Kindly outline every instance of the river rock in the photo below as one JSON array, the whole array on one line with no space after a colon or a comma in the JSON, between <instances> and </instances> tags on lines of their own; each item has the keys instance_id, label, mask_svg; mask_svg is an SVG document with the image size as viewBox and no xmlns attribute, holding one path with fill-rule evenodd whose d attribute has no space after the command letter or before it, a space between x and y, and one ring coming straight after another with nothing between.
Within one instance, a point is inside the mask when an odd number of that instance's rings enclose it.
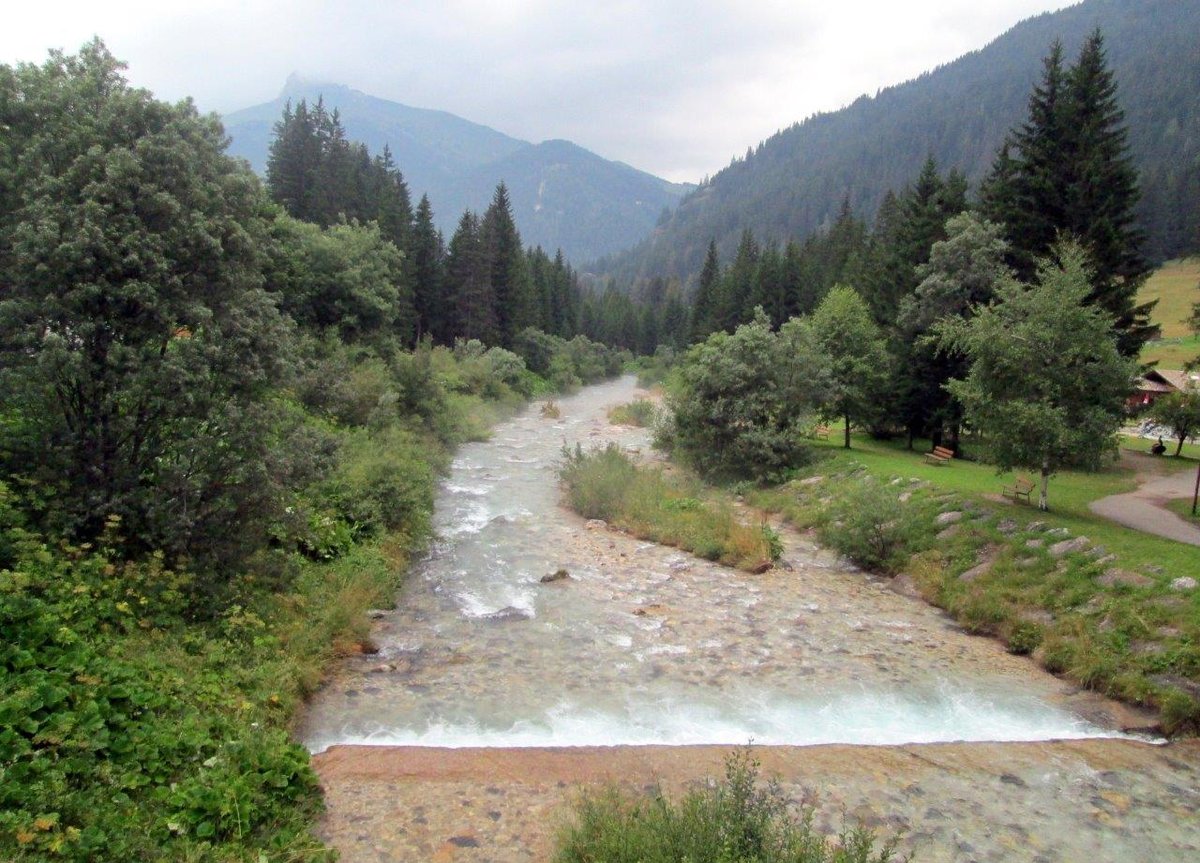
<instances>
[{"instance_id":1,"label":"river rock","mask_svg":"<svg viewBox=\"0 0 1200 863\"><path fill-rule=\"evenodd\" d=\"M1025 547L1031 549L1036 549L1041 548L1045 545L1044 540L1038 539L1031 539L1026 541Z\"/></svg>"},{"instance_id":2,"label":"river rock","mask_svg":"<svg viewBox=\"0 0 1200 863\"><path fill-rule=\"evenodd\" d=\"M751 574L758 575L765 573L771 569L773 565L771 561L767 560L764 560L757 563L748 570Z\"/></svg>"},{"instance_id":3,"label":"river rock","mask_svg":"<svg viewBox=\"0 0 1200 863\"><path fill-rule=\"evenodd\" d=\"M946 540L952 538L960 532L961 526L957 524L952 524L939 532L935 537L939 540Z\"/></svg>"},{"instance_id":4,"label":"river rock","mask_svg":"<svg viewBox=\"0 0 1200 863\"><path fill-rule=\"evenodd\" d=\"M529 612L512 606L507 606L494 612L480 616L478 619L482 621L500 623L522 621L530 619L532 616Z\"/></svg>"},{"instance_id":5,"label":"river rock","mask_svg":"<svg viewBox=\"0 0 1200 863\"><path fill-rule=\"evenodd\" d=\"M1004 535L1010 535L1016 532L1018 528L1018 525L1016 521L1012 519L1006 518L997 523L996 527L997 531Z\"/></svg>"},{"instance_id":6,"label":"river rock","mask_svg":"<svg viewBox=\"0 0 1200 863\"><path fill-rule=\"evenodd\" d=\"M1144 575L1112 567L1096 579L1097 583L1107 587L1112 587L1118 585L1123 585L1140 588L1154 586L1154 580Z\"/></svg>"},{"instance_id":7,"label":"river rock","mask_svg":"<svg viewBox=\"0 0 1200 863\"><path fill-rule=\"evenodd\" d=\"M971 582L987 574L992 568L994 561L987 560L965 571L958 576L959 580L965 582Z\"/></svg>"},{"instance_id":8,"label":"river rock","mask_svg":"<svg viewBox=\"0 0 1200 863\"><path fill-rule=\"evenodd\" d=\"M1189 576L1177 578L1171 581L1170 588L1176 591L1185 592L1194 590L1197 586L1197 580Z\"/></svg>"},{"instance_id":9,"label":"river rock","mask_svg":"<svg viewBox=\"0 0 1200 863\"><path fill-rule=\"evenodd\" d=\"M553 573L545 575L540 578L540 583L545 584L553 583L572 579L569 573L565 568L560 568Z\"/></svg>"},{"instance_id":10,"label":"river rock","mask_svg":"<svg viewBox=\"0 0 1200 863\"><path fill-rule=\"evenodd\" d=\"M607 522L600 519L588 519L585 524L585 528L588 530L603 530L607 528Z\"/></svg>"},{"instance_id":11,"label":"river rock","mask_svg":"<svg viewBox=\"0 0 1200 863\"><path fill-rule=\"evenodd\" d=\"M939 526L946 526L956 524L962 520L964 514L960 511L949 511L940 514L935 519L935 524Z\"/></svg>"},{"instance_id":12,"label":"river rock","mask_svg":"<svg viewBox=\"0 0 1200 863\"><path fill-rule=\"evenodd\" d=\"M1072 539L1063 540L1052 545L1048 549L1050 554L1055 557L1062 557L1069 553L1085 551L1091 544L1087 537L1080 536Z\"/></svg>"},{"instance_id":13,"label":"river rock","mask_svg":"<svg viewBox=\"0 0 1200 863\"><path fill-rule=\"evenodd\" d=\"M1026 530L1032 532L1041 532L1046 530L1049 526L1045 521L1033 521L1026 526Z\"/></svg>"},{"instance_id":14,"label":"river rock","mask_svg":"<svg viewBox=\"0 0 1200 863\"><path fill-rule=\"evenodd\" d=\"M912 575L907 573L900 573L890 580L889 585L891 590L901 595L916 599L923 599L922 595Z\"/></svg>"},{"instance_id":15,"label":"river rock","mask_svg":"<svg viewBox=\"0 0 1200 863\"><path fill-rule=\"evenodd\" d=\"M368 618L374 620L382 619L388 615L388 611L383 609L369 609L366 613Z\"/></svg>"}]
</instances>

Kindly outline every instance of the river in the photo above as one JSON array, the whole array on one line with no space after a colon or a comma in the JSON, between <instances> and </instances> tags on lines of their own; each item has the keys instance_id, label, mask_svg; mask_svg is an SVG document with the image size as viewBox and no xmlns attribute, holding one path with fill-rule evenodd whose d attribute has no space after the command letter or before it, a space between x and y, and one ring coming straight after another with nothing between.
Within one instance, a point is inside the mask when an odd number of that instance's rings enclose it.
<instances>
[{"instance_id":1,"label":"river","mask_svg":"<svg viewBox=\"0 0 1200 863\"><path fill-rule=\"evenodd\" d=\"M548 419L533 407L497 427L489 441L462 447L438 493L435 518L436 543L407 579L394 610L381 615L373 635L379 653L353 658L314 700L299 733L313 752L350 745L530 750L555 747L739 744L777 746L918 744L1119 738L1111 703L1086 695L988 639L969 636L937 609L889 590L887 582L861 573L792 531L785 531L782 565L760 576L741 573L586 523L561 507L556 475L563 446L616 444L644 455L650 449L647 430L610 425L606 410L639 396L634 378L624 377L559 400L561 418ZM382 763L388 750L363 750L363 765ZM354 841L371 843L396 830L381 826ZM566 568L571 578L543 585L541 576Z\"/></svg>"}]
</instances>

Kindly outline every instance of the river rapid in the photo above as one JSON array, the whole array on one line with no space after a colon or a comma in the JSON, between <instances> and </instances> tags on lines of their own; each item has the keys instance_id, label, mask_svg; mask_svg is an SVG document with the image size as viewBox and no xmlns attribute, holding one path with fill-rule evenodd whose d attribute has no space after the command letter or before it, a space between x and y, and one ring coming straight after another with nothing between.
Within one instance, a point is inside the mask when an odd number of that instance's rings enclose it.
<instances>
[{"instance_id":1,"label":"river rapid","mask_svg":"<svg viewBox=\"0 0 1200 863\"><path fill-rule=\"evenodd\" d=\"M535 405L496 428L490 440L461 448L437 495L434 546L409 576L392 611L380 614L372 636L379 653L353 657L314 700L298 733L324 764L332 807L326 833L350 860L451 854L464 859L536 859L546 830L500 836L499 827L528 821L531 802L514 790L507 809L499 803L464 836L495 835L489 856L475 852L481 840L451 842L433 809L466 815L469 793L505 796L489 778L501 751L525 751L526 765L538 765L547 748L746 744L786 747L838 744L872 747L852 759L860 769L898 744L1108 739L1113 745L1163 749L1121 740L1119 707L1068 685L986 639L970 636L928 604L893 592L886 581L862 573L792 530L781 530L786 550L781 565L762 575L744 574L586 522L562 508L557 474L564 446L616 444L644 456L650 451L647 430L609 424L606 410L644 395L627 376L559 400L561 418L543 418ZM438 763L385 754L443 751L477 746L476 784L461 788L431 774L388 777L344 768L348 758L369 772L379 764ZM1003 780L980 800L963 800L964 789L988 784L964 778L954 795L985 834L995 831L983 814L1006 811L994 797L1036 780L1039 756L1026 755L1029 774ZM1160 792L1190 813L1197 807L1195 762L1187 762ZM861 802L848 790L841 809L886 798L887 773L867 771ZM932 859L1081 859L1068 856L994 856L986 841L978 853ZM568 777L540 790L542 808L563 799ZM1169 836L1170 847L1200 847L1199 828ZM664 749L646 749L646 766L671 763ZM347 744L442 749L355 750ZM539 579L561 568L571 577L547 585ZM1102 771L1076 764L1071 782ZM1063 798L1051 782L1042 809ZM1072 814L1057 811L1055 823L1071 824Z\"/></svg>"}]
</instances>

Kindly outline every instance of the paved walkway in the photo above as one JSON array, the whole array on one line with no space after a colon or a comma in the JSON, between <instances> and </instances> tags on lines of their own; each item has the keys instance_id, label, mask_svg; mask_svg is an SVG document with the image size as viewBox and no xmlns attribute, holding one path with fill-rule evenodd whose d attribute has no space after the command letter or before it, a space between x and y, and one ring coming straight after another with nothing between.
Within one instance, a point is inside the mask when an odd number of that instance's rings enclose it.
<instances>
[{"instance_id":1,"label":"paved walkway","mask_svg":"<svg viewBox=\"0 0 1200 863\"><path fill-rule=\"evenodd\" d=\"M1106 497L1092 502L1089 508L1095 513L1116 522L1134 529L1192 545L1200 546L1200 527L1181 518L1163 506L1168 499L1191 498L1195 487L1196 469L1190 468L1181 472L1151 480L1139 486L1135 491Z\"/></svg>"}]
</instances>

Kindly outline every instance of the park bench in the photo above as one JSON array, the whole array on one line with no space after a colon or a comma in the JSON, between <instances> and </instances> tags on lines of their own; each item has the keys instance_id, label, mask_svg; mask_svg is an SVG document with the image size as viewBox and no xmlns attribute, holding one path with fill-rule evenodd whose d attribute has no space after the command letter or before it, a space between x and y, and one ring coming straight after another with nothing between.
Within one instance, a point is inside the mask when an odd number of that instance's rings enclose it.
<instances>
[{"instance_id":1,"label":"park bench","mask_svg":"<svg viewBox=\"0 0 1200 863\"><path fill-rule=\"evenodd\" d=\"M810 438L829 439L830 430L827 425L817 425L809 433Z\"/></svg>"},{"instance_id":2,"label":"park bench","mask_svg":"<svg viewBox=\"0 0 1200 863\"><path fill-rule=\"evenodd\" d=\"M939 465L949 464L954 457L954 451L946 447L938 446L931 452L925 454L925 458L932 463Z\"/></svg>"},{"instance_id":3,"label":"park bench","mask_svg":"<svg viewBox=\"0 0 1200 863\"><path fill-rule=\"evenodd\" d=\"M1003 487L1002 492L1004 496L1012 498L1014 502L1024 497L1025 503L1031 503L1030 495L1035 487L1034 481L1026 477L1018 477L1011 486L1007 486Z\"/></svg>"}]
</instances>

